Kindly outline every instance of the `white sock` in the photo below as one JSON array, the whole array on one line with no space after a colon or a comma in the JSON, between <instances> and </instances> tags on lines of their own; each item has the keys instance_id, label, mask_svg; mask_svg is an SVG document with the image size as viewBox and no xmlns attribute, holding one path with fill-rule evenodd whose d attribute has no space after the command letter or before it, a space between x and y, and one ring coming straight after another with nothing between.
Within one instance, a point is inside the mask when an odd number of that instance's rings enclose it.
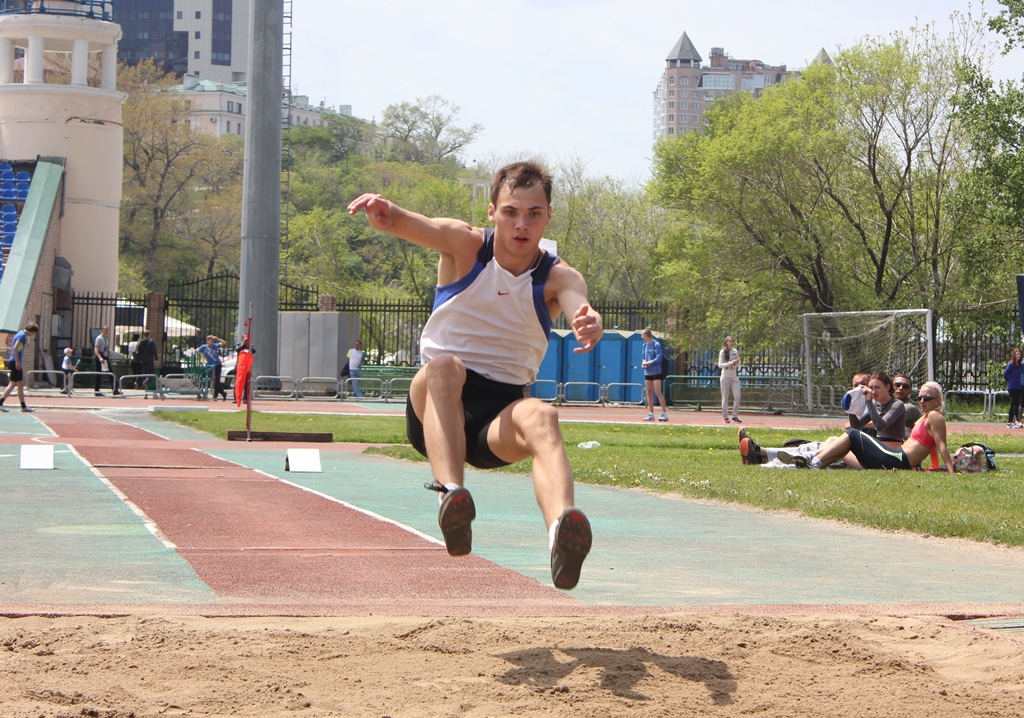
<instances>
[{"instance_id":1,"label":"white sock","mask_svg":"<svg viewBox=\"0 0 1024 718\"><path fill-rule=\"evenodd\" d=\"M553 549L558 528L559 524L559 520L556 520L549 528L549 552Z\"/></svg>"},{"instance_id":2,"label":"white sock","mask_svg":"<svg viewBox=\"0 0 1024 718\"><path fill-rule=\"evenodd\" d=\"M821 469L821 462L820 457L817 456L810 460L809 467L814 468Z\"/></svg>"},{"instance_id":3,"label":"white sock","mask_svg":"<svg viewBox=\"0 0 1024 718\"><path fill-rule=\"evenodd\" d=\"M449 483L444 486L450 491L455 490L453 489L462 488L457 484L453 483ZM439 505L442 503L446 492L437 491L438 495Z\"/></svg>"}]
</instances>

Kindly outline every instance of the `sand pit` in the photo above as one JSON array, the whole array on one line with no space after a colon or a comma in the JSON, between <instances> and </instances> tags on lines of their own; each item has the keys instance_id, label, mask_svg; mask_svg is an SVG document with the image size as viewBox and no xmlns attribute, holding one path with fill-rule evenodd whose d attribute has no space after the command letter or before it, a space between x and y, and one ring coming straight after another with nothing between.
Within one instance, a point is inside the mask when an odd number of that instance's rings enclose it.
<instances>
[{"instance_id":1,"label":"sand pit","mask_svg":"<svg viewBox=\"0 0 1024 718\"><path fill-rule=\"evenodd\" d=\"M341 716L411 718L521 716L795 716L927 718L1024 715L1024 638L933 617L779 616L670 614L639 617L525 618L348 618L30 617L0 619L0 713L6 718L209 716Z\"/></svg>"}]
</instances>

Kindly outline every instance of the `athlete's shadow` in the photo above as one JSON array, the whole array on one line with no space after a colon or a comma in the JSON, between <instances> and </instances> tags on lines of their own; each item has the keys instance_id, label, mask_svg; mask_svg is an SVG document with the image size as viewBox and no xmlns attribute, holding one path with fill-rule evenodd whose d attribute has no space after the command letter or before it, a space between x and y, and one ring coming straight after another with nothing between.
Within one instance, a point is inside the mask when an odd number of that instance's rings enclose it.
<instances>
[{"instance_id":1,"label":"athlete's shadow","mask_svg":"<svg viewBox=\"0 0 1024 718\"><path fill-rule=\"evenodd\" d=\"M496 656L517 665L498 679L505 684L533 686L540 690L556 688L560 682L578 668L602 668L600 687L618 696L636 700L649 700L649 696L635 690L636 683L651 675L649 666L656 666L666 672L687 680L703 683L712 695L715 705L732 704L737 682L724 662L692 656L667 656L651 652L643 647L625 650L590 648L537 648L503 654ZM568 661L555 655L559 653L573 658Z\"/></svg>"}]
</instances>

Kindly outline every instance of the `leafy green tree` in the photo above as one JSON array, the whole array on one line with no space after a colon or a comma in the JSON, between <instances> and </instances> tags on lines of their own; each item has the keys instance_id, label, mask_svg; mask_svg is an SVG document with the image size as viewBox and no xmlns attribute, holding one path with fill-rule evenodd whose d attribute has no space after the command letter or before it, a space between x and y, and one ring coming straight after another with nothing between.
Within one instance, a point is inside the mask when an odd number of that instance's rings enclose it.
<instances>
[{"instance_id":1,"label":"leafy green tree","mask_svg":"<svg viewBox=\"0 0 1024 718\"><path fill-rule=\"evenodd\" d=\"M672 229L672 217L653 203L643 188L627 186L624 182L607 177L597 178L587 176L582 160L574 157L555 170L553 194L553 220L545 234L558 243L558 253L586 277L592 301L600 303L610 301L650 301L660 298L660 286L655 256L656 247Z\"/></svg>"},{"instance_id":2,"label":"leafy green tree","mask_svg":"<svg viewBox=\"0 0 1024 718\"><path fill-rule=\"evenodd\" d=\"M1020 242L1024 237L1024 85L1016 81L1003 81L996 85L986 73L980 61L967 58L958 66L962 83L954 100L958 117L968 132L975 154L975 165L962 184L961 199L983 220L1009 234L1011 239ZM1020 0L1000 0L1006 8L1000 15L990 21L990 27L1006 35L1006 51L1024 44L1024 3Z\"/></svg>"},{"instance_id":3,"label":"leafy green tree","mask_svg":"<svg viewBox=\"0 0 1024 718\"><path fill-rule=\"evenodd\" d=\"M391 144L395 157L402 160L426 163L437 163L456 159L463 149L481 134L483 127L475 123L468 127L461 127L455 124L460 108L438 95L417 98L415 104L404 102L390 106L384 110L380 126L381 133Z\"/></svg>"},{"instance_id":4,"label":"leafy green tree","mask_svg":"<svg viewBox=\"0 0 1024 718\"><path fill-rule=\"evenodd\" d=\"M190 122L191 106L185 98L173 91L178 80L161 70L150 60L134 66L121 66L119 73L119 87L128 94L122 113L124 133L124 181L120 225L120 250L122 255L140 261L149 288L163 288L169 278L191 278L201 260L191 236L181 234L189 213L202 198L226 190L230 184L240 184L241 151L237 139L219 139L204 135Z\"/></svg>"},{"instance_id":5,"label":"leafy green tree","mask_svg":"<svg viewBox=\"0 0 1024 718\"><path fill-rule=\"evenodd\" d=\"M971 156L949 99L961 81L955 70L960 57L978 50L979 26L967 18L956 35L941 37L929 27L867 40L836 55L834 65L817 64L756 100L746 93L724 99L708 112L706 135L689 135L657 145L652 192L664 205L683 211L684 227L665 248L664 269L681 307L690 312L691 319L718 335L729 317L746 322L753 336L773 334L779 315L884 308L929 307L942 310L973 285L971 267L963 264L963 250L972 239L972 219L953 198Z\"/></svg>"}]
</instances>

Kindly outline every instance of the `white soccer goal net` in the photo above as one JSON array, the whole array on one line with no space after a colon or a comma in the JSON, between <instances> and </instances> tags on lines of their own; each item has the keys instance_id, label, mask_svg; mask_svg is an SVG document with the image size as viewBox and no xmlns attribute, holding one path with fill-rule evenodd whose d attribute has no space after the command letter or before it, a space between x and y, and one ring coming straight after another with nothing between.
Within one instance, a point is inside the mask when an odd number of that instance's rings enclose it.
<instances>
[{"instance_id":1,"label":"white soccer goal net","mask_svg":"<svg viewBox=\"0 0 1024 718\"><path fill-rule=\"evenodd\" d=\"M934 341L931 310L894 310L882 311L803 314L804 347L807 381L807 404L809 410L835 408L837 400L850 386L851 377L858 372L885 371L888 375L905 374L912 378L915 386L934 379Z\"/></svg>"}]
</instances>

